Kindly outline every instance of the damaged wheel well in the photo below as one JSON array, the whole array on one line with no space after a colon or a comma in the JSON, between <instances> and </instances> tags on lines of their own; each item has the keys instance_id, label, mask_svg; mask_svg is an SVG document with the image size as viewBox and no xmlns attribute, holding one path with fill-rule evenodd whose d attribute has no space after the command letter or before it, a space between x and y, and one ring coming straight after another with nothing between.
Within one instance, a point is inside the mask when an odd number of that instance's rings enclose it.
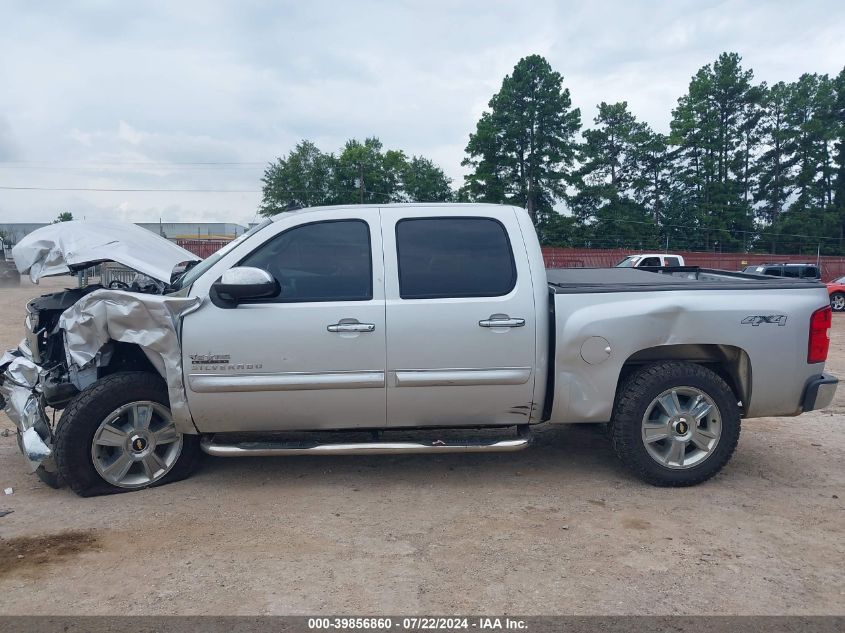
<instances>
[{"instance_id":1,"label":"damaged wheel well","mask_svg":"<svg viewBox=\"0 0 845 633\"><path fill-rule=\"evenodd\" d=\"M159 375L159 373L139 345L130 343L111 341L112 351L111 357L107 365L99 367L98 378L120 372L135 371L145 372Z\"/></svg>"},{"instance_id":2,"label":"damaged wheel well","mask_svg":"<svg viewBox=\"0 0 845 633\"><path fill-rule=\"evenodd\" d=\"M725 380L741 403L743 413L747 412L750 403L752 370L750 360L746 351L736 346L709 344L681 344L658 346L640 350L627 359L621 370L617 391L631 373L643 365L663 361L687 361L707 366Z\"/></svg>"}]
</instances>

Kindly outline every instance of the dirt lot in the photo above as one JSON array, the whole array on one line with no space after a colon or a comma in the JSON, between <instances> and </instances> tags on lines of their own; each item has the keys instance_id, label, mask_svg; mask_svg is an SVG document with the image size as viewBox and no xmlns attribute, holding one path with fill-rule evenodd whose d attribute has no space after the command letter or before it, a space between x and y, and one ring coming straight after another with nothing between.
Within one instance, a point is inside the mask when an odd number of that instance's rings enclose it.
<instances>
[{"instance_id":1,"label":"dirt lot","mask_svg":"<svg viewBox=\"0 0 845 633\"><path fill-rule=\"evenodd\" d=\"M523 454L206 460L200 472L185 482L136 493L88 499L47 488L25 470L12 437L0 438L0 488L13 487L14 495L0 497L0 510L14 510L0 521L0 614L269 614L309 613L713 614L845 614L845 388L830 409L791 419L762 419L745 422L737 455L722 474L702 487L677 490L657 489L637 482L619 467L600 433L588 426L542 432L536 446ZM38 289L0 290L0 350L16 345L22 335L23 303ZM845 317L835 316L831 371L845 376ZM62 280L44 283L45 292L62 285ZM1 413L0 428L14 428Z\"/></svg>"}]
</instances>

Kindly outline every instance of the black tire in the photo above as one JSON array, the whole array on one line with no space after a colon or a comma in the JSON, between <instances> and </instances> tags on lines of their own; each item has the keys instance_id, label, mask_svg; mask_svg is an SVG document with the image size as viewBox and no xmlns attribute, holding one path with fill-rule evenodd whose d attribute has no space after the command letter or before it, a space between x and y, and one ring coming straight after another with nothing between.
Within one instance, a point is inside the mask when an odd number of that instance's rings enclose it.
<instances>
[{"instance_id":1,"label":"black tire","mask_svg":"<svg viewBox=\"0 0 845 633\"><path fill-rule=\"evenodd\" d=\"M737 397L723 379L710 369L693 363L672 361L657 363L643 367L629 377L618 393L610 429L612 445L621 462L638 477L648 483L658 486L680 487L696 485L709 479L719 472L729 461L738 443L741 427L741 416ZM721 435L711 454L699 464L685 469L671 468L660 463L649 455L642 437L643 418L650 404L666 390L683 386L691 387L699 390L711 398L718 408L721 418Z\"/></svg>"},{"instance_id":2,"label":"black tire","mask_svg":"<svg viewBox=\"0 0 845 633\"><path fill-rule=\"evenodd\" d=\"M131 491L144 488L125 488L113 485L101 477L95 469L91 454L91 448L95 433L103 420L119 407L134 401L147 400L169 407L169 402L166 386L160 376L145 372L122 372L109 375L99 380L84 390L66 407L58 424L55 436L55 455L59 474L75 493L83 497ZM199 436L185 434L180 455L170 471L160 479L143 487L153 487L180 480L189 476L198 463L201 455Z\"/></svg>"},{"instance_id":3,"label":"black tire","mask_svg":"<svg viewBox=\"0 0 845 633\"><path fill-rule=\"evenodd\" d=\"M58 472L49 471L42 465L37 468L35 472L36 475L40 480L51 488L58 489L62 487L64 483L61 476Z\"/></svg>"},{"instance_id":4,"label":"black tire","mask_svg":"<svg viewBox=\"0 0 845 633\"><path fill-rule=\"evenodd\" d=\"M832 310L838 312L845 311L845 293L839 292L835 292L830 295L830 302Z\"/></svg>"}]
</instances>

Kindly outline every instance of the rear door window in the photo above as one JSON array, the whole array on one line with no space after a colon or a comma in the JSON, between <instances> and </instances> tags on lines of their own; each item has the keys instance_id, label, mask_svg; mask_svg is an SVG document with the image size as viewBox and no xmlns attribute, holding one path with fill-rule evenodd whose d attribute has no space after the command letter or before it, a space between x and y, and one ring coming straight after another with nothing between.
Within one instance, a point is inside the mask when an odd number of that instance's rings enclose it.
<instances>
[{"instance_id":1,"label":"rear door window","mask_svg":"<svg viewBox=\"0 0 845 633\"><path fill-rule=\"evenodd\" d=\"M665 265L668 266L680 266L680 260L676 257L666 257L665 260Z\"/></svg>"},{"instance_id":2,"label":"rear door window","mask_svg":"<svg viewBox=\"0 0 845 633\"><path fill-rule=\"evenodd\" d=\"M495 219L472 217L452 217L448 218L411 218L400 220L396 225L396 234L400 295L402 299L422 299L502 296L512 292L516 283L516 269L510 243L504 226Z\"/></svg>"}]
</instances>

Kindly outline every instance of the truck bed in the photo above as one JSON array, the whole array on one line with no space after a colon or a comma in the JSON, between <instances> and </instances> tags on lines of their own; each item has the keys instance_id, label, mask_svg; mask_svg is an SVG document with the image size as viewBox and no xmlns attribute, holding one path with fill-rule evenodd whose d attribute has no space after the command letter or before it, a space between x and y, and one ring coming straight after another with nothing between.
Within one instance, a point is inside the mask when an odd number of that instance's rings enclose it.
<instances>
[{"instance_id":1,"label":"truck bed","mask_svg":"<svg viewBox=\"0 0 845 633\"><path fill-rule=\"evenodd\" d=\"M801 397L808 380L823 368L806 362L810 314L829 304L825 285L815 281L688 267L643 270L626 268L546 270L552 300L550 331L554 354L552 411L547 415L552 423L606 421L611 418L613 401L601 395L615 392L624 364L683 358L726 365L738 384L743 384L743 413L748 417L795 415L801 412Z\"/></svg>"},{"instance_id":2,"label":"truck bed","mask_svg":"<svg viewBox=\"0 0 845 633\"><path fill-rule=\"evenodd\" d=\"M548 284L555 294L642 292L682 290L749 290L802 289L824 287L822 283L809 279L783 278L777 277L694 267L677 267L673 268L657 268L648 270L628 268L582 268L546 269Z\"/></svg>"}]
</instances>

